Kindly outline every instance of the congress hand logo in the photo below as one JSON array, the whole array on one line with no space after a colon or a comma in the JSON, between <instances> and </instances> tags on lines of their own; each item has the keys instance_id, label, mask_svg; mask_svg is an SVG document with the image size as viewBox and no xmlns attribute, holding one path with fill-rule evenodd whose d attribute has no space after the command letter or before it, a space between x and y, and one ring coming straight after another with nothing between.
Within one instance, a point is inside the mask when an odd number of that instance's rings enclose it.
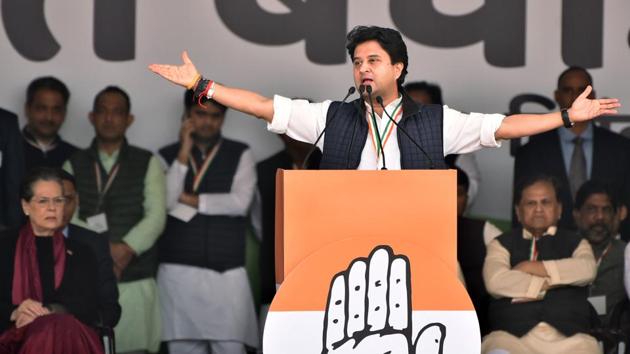
<instances>
[{"instance_id":1,"label":"congress hand logo","mask_svg":"<svg viewBox=\"0 0 630 354\"><path fill-rule=\"evenodd\" d=\"M324 326L322 354L365 354L439 354L443 353L444 343L446 336L446 327L440 323L431 323L424 326L418 333L416 338L412 338L413 330L412 318L410 265L407 257L403 255L395 255L389 246L377 246L367 258L359 258L352 261L347 270L340 272L334 276L330 287L324 320Z\"/></svg>"}]
</instances>

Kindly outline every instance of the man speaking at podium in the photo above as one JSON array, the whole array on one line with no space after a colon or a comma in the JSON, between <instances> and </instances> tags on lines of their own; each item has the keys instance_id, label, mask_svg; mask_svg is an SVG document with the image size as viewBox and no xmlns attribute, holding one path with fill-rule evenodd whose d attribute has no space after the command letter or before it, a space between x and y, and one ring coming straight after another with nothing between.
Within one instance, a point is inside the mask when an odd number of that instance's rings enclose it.
<instances>
[{"instance_id":1,"label":"man speaking at podium","mask_svg":"<svg viewBox=\"0 0 630 354\"><path fill-rule=\"evenodd\" d=\"M253 92L222 85L200 75L185 51L182 55L183 66L151 64L149 69L176 84L194 90L196 100L204 96L228 107L265 120L271 132L287 135L294 139L316 145L323 151L320 169L418 169L447 168L443 157L447 155L469 153L484 147L499 147L501 140L533 135L563 126L570 127L575 123L592 119L600 115L617 113L616 108L620 106L617 99L587 99L592 89L589 85L570 107L563 107L562 111L539 115L521 114L506 117L500 114L461 113L446 106L415 104L402 89L408 66L407 48L399 32L389 28L357 26L348 33L346 46L353 65L354 85L341 102L328 100L320 103L310 103L304 100L292 100L278 95L268 98ZM357 88L362 98L345 103Z\"/></svg>"}]
</instances>

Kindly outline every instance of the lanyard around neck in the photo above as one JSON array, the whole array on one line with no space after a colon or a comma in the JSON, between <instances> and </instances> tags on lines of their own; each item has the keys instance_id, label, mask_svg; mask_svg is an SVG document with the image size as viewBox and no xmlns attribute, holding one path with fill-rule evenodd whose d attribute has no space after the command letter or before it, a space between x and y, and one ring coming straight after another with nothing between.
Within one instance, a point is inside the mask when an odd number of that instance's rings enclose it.
<instances>
[{"instance_id":1,"label":"lanyard around neck","mask_svg":"<svg viewBox=\"0 0 630 354\"><path fill-rule=\"evenodd\" d=\"M222 142L220 139L215 145L210 152L206 157L200 170L191 154L189 159L194 176L193 183L193 192L197 191L203 178L205 175L209 166L216 156Z\"/></svg>"},{"instance_id":2,"label":"lanyard around neck","mask_svg":"<svg viewBox=\"0 0 630 354\"><path fill-rule=\"evenodd\" d=\"M119 171L120 164L118 162L115 164L107 175L107 179L105 184L103 187L101 168L98 162L94 162L94 167L96 179L97 188L98 196L98 202L97 209L100 210L105 196L111 187Z\"/></svg>"},{"instance_id":3,"label":"lanyard around neck","mask_svg":"<svg viewBox=\"0 0 630 354\"><path fill-rule=\"evenodd\" d=\"M611 241L608 245L597 260L596 262L596 266L599 268L600 265L605 257L609 252L612 247L612 243Z\"/></svg>"},{"instance_id":4,"label":"lanyard around neck","mask_svg":"<svg viewBox=\"0 0 630 354\"><path fill-rule=\"evenodd\" d=\"M378 123L373 118L371 112L366 110L367 119L368 123L371 140L375 149L376 153L378 159L381 155L380 147L378 143L378 138L376 133L377 129L374 125ZM380 137L381 143L384 149L390 137L393 130L395 126L389 118ZM402 99L395 108L391 116L392 116L394 121L398 122L402 114ZM383 115L387 114L384 109Z\"/></svg>"}]
</instances>

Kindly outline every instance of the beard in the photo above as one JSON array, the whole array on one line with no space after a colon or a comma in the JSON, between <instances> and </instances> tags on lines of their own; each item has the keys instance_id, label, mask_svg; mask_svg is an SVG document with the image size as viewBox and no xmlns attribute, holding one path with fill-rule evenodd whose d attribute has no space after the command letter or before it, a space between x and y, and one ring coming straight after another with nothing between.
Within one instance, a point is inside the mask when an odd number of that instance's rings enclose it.
<instances>
[{"instance_id":1,"label":"beard","mask_svg":"<svg viewBox=\"0 0 630 354\"><path fill-rule=\"evenodd\" d=\"M610 227L604 223L598 223L590 226L590 227L583 231L583 236L587 238L590 242L595 243L599 243L604 241L608 239L612 236Z\"/></svg>"}]
</instances>

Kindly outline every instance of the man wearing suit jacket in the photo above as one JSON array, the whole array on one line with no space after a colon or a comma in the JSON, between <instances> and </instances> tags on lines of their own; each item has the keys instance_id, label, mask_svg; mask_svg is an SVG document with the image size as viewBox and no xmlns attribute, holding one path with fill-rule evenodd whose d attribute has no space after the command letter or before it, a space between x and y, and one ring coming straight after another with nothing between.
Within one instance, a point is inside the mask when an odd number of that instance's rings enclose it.
<instances>
[{"instance_id":1,"label":"man wearing suit jacket","mask_svg":"<svg viewBox=\"0 0 630 354\"><path fill-rule=\"evenodd\" d=\"M518 151L515 157L514 184L526 176L537 174L546 174L556 177L561 185L560 198L563 208L559 226L572 229L576 229L572 213L575 193L582 183L589 179L606 180L618 195L625 206L630 203L630 141L622 136L588 122L579 122L569 129L563 127L531 137L529 142ZM570 107L583 88L593 84L591 75L584 69L579 67L570 67L559 76L555 99L560 108ZM630 223L626 222L621 227L622 238L626 239L630 238ZM596 96L594 90L589 98ZM513 218L515 225L517 219Z\"/></svg>"},{"instance_id":2,"label":"man wearing suit jacket","mask_svg":"<svg viewBox=\"0 0 630 354\"><path fill-rule=\"evenodd\" d=\"M21 225L22 214L20 208L19 189L23 175L24 163L22 143L22 138L18 126L17 116L11 112L0 109L0 230L4 228L16 228Z\"/></svg>"},{"instance_id":3,"label":"man wearing suit jacket","mask_svg":"<svg viewBox=\"0 0 630 354\"><path fill-rule=\"evenodd\" d=\"M63 231L64 235L69 239L85 245L89 247L97 258L98 272L98 301L99 325L114 328L120 319L121 312L121 308L118 302L118 291L117 282L113 270L113 261L111 257L109 245L109 240L106 235L96 233L83 227L76 225L70 223L79 201L78 194L76 191L74 177L67 172L63 170L61 172L63 179L64 196L66 200L64 207L64 223L65 227Z\"/></svg>"}]
</instances>

